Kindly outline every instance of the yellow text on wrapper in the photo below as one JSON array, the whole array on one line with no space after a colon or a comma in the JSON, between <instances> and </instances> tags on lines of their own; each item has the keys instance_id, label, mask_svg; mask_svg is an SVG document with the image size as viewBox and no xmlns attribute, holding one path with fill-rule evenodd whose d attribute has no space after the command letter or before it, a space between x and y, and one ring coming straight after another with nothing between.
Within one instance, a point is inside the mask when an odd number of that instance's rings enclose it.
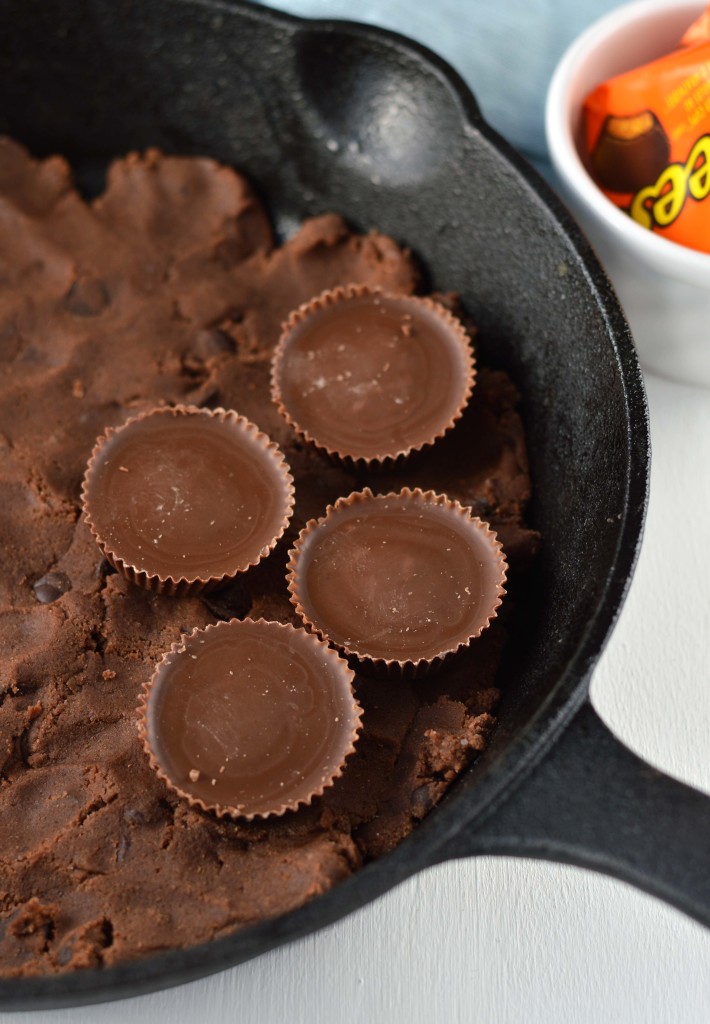
<instances>
[{"instance_id":1,"label":"yellow text on wrapper","mask_svg":"<svg viewBox=\"0 0 710 1024\"><path fill-rule=\"evenodd\" d=\"M670 226L681 213L688 198L699 202L710 196L710 134L705 134L696 141L685 163L671 163L661 172L655 184L643 188L633 198L630 209L630 216L642 226L649 229L654 227L663 228Z\"/></svg>"}]
</instances>

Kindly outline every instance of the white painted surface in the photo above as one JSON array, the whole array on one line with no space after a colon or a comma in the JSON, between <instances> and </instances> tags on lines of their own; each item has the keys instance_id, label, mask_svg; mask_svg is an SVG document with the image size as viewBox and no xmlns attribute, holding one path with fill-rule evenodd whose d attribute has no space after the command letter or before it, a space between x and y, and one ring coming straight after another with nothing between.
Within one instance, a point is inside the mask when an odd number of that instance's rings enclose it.
<instances>
[{"instance_id":1,"label":"white painted surface","mask_svg":"<svg viewBox=\"0 0 710 1024\"><path fill-rule=\"evenodd\" d=\"M3 1024L121 1024L125 1022L225 1024L380 1024L469 1024L706 1024L710 1019L710 933L661 903L622 884L585 871L532 862L488 858L439 866L416 878L332 928L242 966L188 986L124 1002L76 1010L3 1015ZM710 598L710 393L650 377L648 381L654 450L651 501L641 559L622 617L593 679L592 697L601 715L626 743L657 766L710 792Z\"/></svg>"}]
</instances>

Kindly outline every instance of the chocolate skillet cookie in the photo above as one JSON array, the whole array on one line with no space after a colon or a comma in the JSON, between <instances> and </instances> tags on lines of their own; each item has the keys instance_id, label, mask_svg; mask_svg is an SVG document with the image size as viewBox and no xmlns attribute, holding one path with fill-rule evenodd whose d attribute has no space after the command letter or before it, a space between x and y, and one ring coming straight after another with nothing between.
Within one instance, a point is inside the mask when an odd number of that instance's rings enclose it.
<instances>
[{"instance_id":1,"label":"chocolate skillet cookie","mask_svg":"<svg viewBox=\"0 0 710 1024\"><path fill-rule=\"evenodd\" d=\"M163 653L197 627L246 614L298 624L285 583L286 553L305 523L354 488L354 477L298 441L269 398L269 362L283 322L292 310L327 289L355 283L409 295L418 284L410 253L379 233L355 235L336 214L307 221L293 238L276 248L266 214L241 176L207 159L130 155L111 166L104 195L89 203L76 192L64 159L33 160L16 142L0 140L0 632L0 974L14 977L112 964L208 940L304 903L398 843L442 796L448 786L486 745L494 720L496 670L509 630L514 630L513 600L507 600L490 628L444 673L394 685L360 675L354 682L364 726L343 774L310 805L264 821L217 820L169 790L148 763L135 728L138 695ZM200 597L175 598L143 590L110 569L79 512L81 478L95 441L106 429L161 403L235 409L277 442L295 477L296 509L289 529L272 554L225 589ZM507 552L511 580L520 588L539 539L524 523L530 487L517 394L507 375L479 366L473 396L460 422L427 454L395 476L356 481L384 493L418 487L447 494L490 523Z\"/></svg>"}]
</instances>

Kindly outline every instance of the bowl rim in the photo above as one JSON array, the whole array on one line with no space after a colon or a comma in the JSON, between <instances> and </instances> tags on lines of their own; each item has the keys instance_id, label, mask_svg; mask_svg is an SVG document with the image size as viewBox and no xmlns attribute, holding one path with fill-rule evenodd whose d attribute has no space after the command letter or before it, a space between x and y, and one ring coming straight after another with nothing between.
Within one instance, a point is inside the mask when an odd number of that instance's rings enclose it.
<instances>
[{"instance_id":1,"label":"bowl rim","mask_svg":"<svg viewBox=\"0 0 710 1024\"><path fill-rule=\"evenodd\" d=\"M559 60L549 84L545 107L545 130L548 148L553 167L568 190L617 242L621 243L655 266L662 264L666 273L685 281L689 277L707 287L710 280L710 254L689 248L646 229L632 220L608 199L589 174L579 154L573 136L567 101L570 82L580 62L603 47L608 40L630 26L673 9L699 13L705 8L700 0L635 0L608 13L594 22L572 42Z\"/></svg>"}]
</instances>

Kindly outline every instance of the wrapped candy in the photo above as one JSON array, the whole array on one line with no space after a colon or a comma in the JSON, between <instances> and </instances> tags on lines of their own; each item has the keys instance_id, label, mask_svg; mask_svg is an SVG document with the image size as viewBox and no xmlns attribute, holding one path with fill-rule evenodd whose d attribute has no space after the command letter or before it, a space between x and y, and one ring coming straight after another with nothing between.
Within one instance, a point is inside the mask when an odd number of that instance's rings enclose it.
<instances>
[{"instance_id":1,"label":"wrapped candy","mask_svg":"<svg viewBox=\"0 0 710 1024\"><path fill-rule=\"evenodd\" d=\"M710 252L710 7L688 28L676 50L641 67L615 77L594 88L584 102L585 138L591 173L610 200L627 212L640 225L676 242L701 251Z\"/></svg>"}]
</instances>

